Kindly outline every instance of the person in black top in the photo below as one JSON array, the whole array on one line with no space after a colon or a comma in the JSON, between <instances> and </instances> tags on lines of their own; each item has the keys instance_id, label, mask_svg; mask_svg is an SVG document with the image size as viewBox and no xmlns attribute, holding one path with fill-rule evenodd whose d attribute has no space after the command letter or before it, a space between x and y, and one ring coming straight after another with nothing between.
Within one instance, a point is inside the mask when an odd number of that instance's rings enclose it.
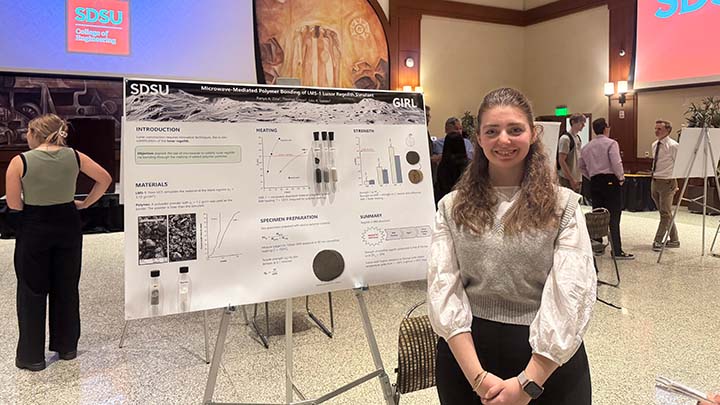
<instances>
[{"instance_id":1,"label":"person in black top","mask_svg":"<svg viewBox=\"0 0 720 405\"><path fill-rule=\"evenodd\" d=\"M65 146L68 125L57 115L47 114L29 121L27 139L31 150L12 158L6 173L6 194L8 208L21 212L20 225L17 230L14 257L14 264L17 280L17 309L19 336L15 362L16 368L39 371L45 368L45 346L46 306L49 300L49 348L63 360L73 360L77 355L77 346L80 334L79 294L78 287L81 269L82 241L81 221L78 210L89 207L101 197L112 181L108 172L87 156ZM80 171L96 181L88 196L82 201L75 200L75 185Z\"/></svg>"},{"instance_id":2,"label":"person in black top","mask_svg":"<svg viewBox=\"0 0 720 405\"><path fill-rule=\"evenodd\" d=\"M453 132L446 135L444 143L442 156L437 171L436 202L451 191L469 163L464 138L458 133Z\"/></svg>"}]
</instances>

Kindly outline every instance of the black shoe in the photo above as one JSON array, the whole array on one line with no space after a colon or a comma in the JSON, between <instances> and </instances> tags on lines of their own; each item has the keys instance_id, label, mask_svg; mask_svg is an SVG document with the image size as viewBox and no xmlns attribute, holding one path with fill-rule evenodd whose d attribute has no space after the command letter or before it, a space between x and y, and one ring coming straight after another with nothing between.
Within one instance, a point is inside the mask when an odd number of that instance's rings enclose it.
<instances>
[{"instance_id":1,"label":"black shoe","mask_svg":"<svg viewBox=\"0 0 720 405\"><path fill-rule=\"evenodd\" d=\"M15 363L16 367L20 369L24 369L35 372L36 371L40 371L46 368L46 364L44 360L40 362L34 363L27 363L23 362L16 358Z\"/></svg>"},{"instance_id":2,"label":"black shoe","mask_svg":"<svg viewBox=\"0 0 720 405\"><path fill-rule=\"evenodd\" d=\"M659 242L653 242L652 246L652 250L658 252L662 250L663 246L663 244Z\"/></svg>"},{"instance_id":3,"label":"black shoe","mask_svg":"<svg viewBox=\"0 0 720 405\"><path fill-rule=\"evenodd\" d=\"M633 254L631 254L624 252L620 252L619 254L615 254L616 261L617 260L634 260L635 258Z\"/></svg>"},{"instance_id":4,"label":"black shoe","mask_svg":"<svg viewBox=\"0 0 720 405\"><path fill-rule=\"evenodd\" d=\"M666 243L666 247L669 248L679 248L680 246L680 242L678 241L667 241Z\"/></svg>"},{"instance_id":5,"label":"black shoe","mask_svg":"<svg viewBox=\"0 0 720 405\"><path fill-rule=\"evenodd\" d=\"M63 360L72 360L76 358L77 356L77 350L72 350L74 351L64 352L58 352L59 358Z\"/></svg>"}]
</instances>

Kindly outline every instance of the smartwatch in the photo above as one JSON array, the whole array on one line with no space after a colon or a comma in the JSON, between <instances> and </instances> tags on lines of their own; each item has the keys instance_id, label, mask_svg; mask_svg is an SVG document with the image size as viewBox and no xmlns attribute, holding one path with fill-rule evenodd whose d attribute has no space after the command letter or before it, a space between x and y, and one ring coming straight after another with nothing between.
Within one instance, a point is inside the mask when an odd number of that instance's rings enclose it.
<instances>
[{"instance_id":1,"label":"smartwatch","mask_svg":"<svg viewBox=\"0 0 720 405\"><path fill-rule=\"evenodd\" d=\"M522 388L524 392L528 394L532 399L536 399L544 392L544 388L539 385L532 380L527 378L525 374L524 369L517 377Z\"/></svg>"}]
</instances>

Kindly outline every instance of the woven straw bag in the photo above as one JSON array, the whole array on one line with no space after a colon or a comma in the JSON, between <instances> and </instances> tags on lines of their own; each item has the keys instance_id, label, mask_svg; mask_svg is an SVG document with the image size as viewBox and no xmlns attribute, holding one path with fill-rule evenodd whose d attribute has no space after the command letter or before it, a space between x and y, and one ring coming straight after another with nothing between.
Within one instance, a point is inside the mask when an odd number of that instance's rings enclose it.
<instances>
[{"instance_id":1,"label":"woven straw bag","mask_svg":"<svg viewBox=\"0 0 720 405\"><path fill-rule=\"evenodd\" d=\"M608 236L609 232L610 212L604 208L597 208L585 214L586 223L589 235L593 239L597 239Z\"/></svg>"},{"instance_id":2,"label":"woven straw bag","mask_svg":"<svg viewBox=\"0 0 720 405\"><path fill-rule=\"evenodd\" d=\"M398 351L398 359L396 393L403 394L433 387L436 383L435 374L436 348L438 337L433 330L427 315L417 316L410 316L415 309L425 302L421 302L412 308L401 322L399 330Z\"/></svg>"}]
</instances>

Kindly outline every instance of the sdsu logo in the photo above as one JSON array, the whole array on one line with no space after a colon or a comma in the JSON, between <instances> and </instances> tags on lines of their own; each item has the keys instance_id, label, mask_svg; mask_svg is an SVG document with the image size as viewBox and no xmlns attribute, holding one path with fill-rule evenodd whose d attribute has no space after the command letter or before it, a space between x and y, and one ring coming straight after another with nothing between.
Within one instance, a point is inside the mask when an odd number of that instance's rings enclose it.
<instances>
[{"instance_id":1,"label":"sdsu logo","mask_svg":"<svg viewBox=\"0 0 720 405\"><path fill-rule=\"evenodd\" d=\"M657 0L658 3L669 7L666 9L660 8L656 11L655 16L662 19L670 18L676 14L679 15L695 12L705 7L709 0L697 0L693 5L687 0ZM720 0L712 0L709 4L720 6Z\"/></svg>"},{"instance_id":2,"label":"sdsu logo","mask_svg":"<svg viewBox=\"0 0 720 405\"><path fill-rule=\"evenodd\" d=\"M130 85L130 95L169 95L169 85L153 84L148 85L143 84L134 83Z\"/></svg>"},{"instance_id":3,"label":"sdsu logo","mask_svg":"<svg viewBox=\"0 0 720 405\"><path fill-rule=\"evenodd\" d=\"M130 0L65 0L66 5L65 18L65 32L67 51L71 52L96 54L130 56L130 21Z\"/></svg>"},{"instance_id":4,"label":"sdsu logo","mask_svg":"<svg viewBox=\"0 0 720 405\"><path fill-rule=\"evenodd\" d=\"M94 8L77 7L75 10L75 20L81 22L93 23L98 22L104 24L110 23L114 25L121 25L123 21L123 12L114 10L102 9L98 10Z\"/></svg>"}]
</instances>

